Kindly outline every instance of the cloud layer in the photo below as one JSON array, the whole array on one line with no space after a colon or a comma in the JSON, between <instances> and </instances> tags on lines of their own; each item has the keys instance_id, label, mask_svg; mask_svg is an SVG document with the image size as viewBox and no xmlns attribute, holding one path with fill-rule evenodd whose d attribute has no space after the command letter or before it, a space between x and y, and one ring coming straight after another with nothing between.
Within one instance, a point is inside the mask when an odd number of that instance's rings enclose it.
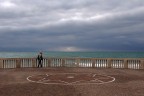
<instances>
[{"instance_id":1,"label":"cloud layer","mask_svg":"<svg viewBox=\"0 0 144 96\"><path fill-rule=\"evenodd\" d=\"M144 17L144 0L70 0L72 1L66 0L0 0L0 51L36 51L40 50L49 51L105 51L144 51Z\"/></svg>"}]
</instances>

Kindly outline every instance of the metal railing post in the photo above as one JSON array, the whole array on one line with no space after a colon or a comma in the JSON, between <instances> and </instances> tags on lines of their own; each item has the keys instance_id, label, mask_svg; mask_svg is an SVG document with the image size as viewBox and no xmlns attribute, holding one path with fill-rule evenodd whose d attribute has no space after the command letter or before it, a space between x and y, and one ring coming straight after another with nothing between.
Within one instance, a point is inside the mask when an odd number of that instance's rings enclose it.
<instances>
[{"instance_id":1,"label":"metal railing post","mask_svg":"<svg viewBox=\"0 0 144 96\"><path fill-rule=\"evenodd\" d=\"M95 68L95 62L96 64L94 57L92 60L92 68Z\"/></svg>"},{"instance_id":2,"label":"metal railing post","mask_svg":"<svg viewBox=\"0 0 144 96\"><path fill-rule=\"evenodd\" d=\"M108 61L108 68L111 68L111 65L112 59L107 59Z\"/></svg>"},{"instance_id":3,"label":"metal railing post","mask_svg":"<svg viewBox=\"0 0 144 96\"><path fill-rule=\"evenodd\" d=\"M62 67L65 67L65 58L63 58L62 61Z\"/></svg>"},{"instance_id":4,"label":"metal railing post","mask_svg":"<svg viewBox=\"0 0 144 96\"><path fill-rule=\"evenodd\" d=\"M20 68L21 66L21 59L19 58L17 59L16 60L16 68Z\"/></svg>"},{"instance_id":5,"label":"metal railing post","mask_svg":"<svg viewBox=\"0 0 144 96\"><path fill-rule=\"evenodd\" d=\"M3 68L3 61L4 60L0 59L0 68Z\"/></svg>"},{"instance_id":6,"label":"metal railing post","mask_svg":"<svg viewBox=\"0 0 144 96\"><path fill-rule=\"evenodd\" d=\"M36 59L34 57L32 60L32 67L36 67Z\"/></svg>"},{"instance_id":7,"label":"metal railing post","mask_svg":"<svg viewBox=\"0 0 144 96\"><path fill-rule=\"evenodd\" d=\"M48 58L48 67L52 67L51 66L52 59L50 58Z\"/></svg>"},{"instance_id":8,"label":"metal railing post","mask_svg":"<svg viewBox=\"0 0 144 96\"><path fill-rule=\"evenodd\" d=\"M140 60L140 69L144 69L144 60Z\"/></svg>"},{"instance_id":9,"label":"metal railing post","mask_svg":"<svg viewBox=\"0 0 144 96\"><path fill-rule=\"evenodd\" d=\"M126 59L124 59L124 68L128 69L128 60Z\"/></svg>"}]
</instances>

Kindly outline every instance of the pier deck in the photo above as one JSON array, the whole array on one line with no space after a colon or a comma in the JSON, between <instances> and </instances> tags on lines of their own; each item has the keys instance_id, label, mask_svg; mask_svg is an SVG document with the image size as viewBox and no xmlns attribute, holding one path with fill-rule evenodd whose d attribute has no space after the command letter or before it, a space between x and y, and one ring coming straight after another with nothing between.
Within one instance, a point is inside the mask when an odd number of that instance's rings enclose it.
<instances>
[{"instance_id":1,"label":"pier deck","mask_svg":"<svg viewBox=\"0 0 144 96\"><path fill-rule=\"evenodd\" d=\"M144 96L144 70L121 69L93 68L66 68L60 67L62 68L20 68L4 69L0 69L0 95L3 96ZM40 83L39 81L34 82L30 82L30 81L26 79L30 76L38 76L46 74L75 74L77 75L73 77L68 76L67 80L68 79L73 79L80 74L85 74L83 73L92 74L101 75L100 79L96 80L98 81L103 82L105 78L103 76L112 77L116 79L112 81L114 82L102 83L98 83L94 82L90 83L81 81L79 82L77 78L78 83L65 84L59 83L61 84L55 83L46 83L43 81L45 83ZM66 80L63 77L59 77L63 79L61 80ZM63 75L61 75L65 78L67 78ZM57 77L53 79L57 80ZM103 77L103 81L100 81L102 79ZM87 78L83 78L81 79L85 79ZM56 76L58 75L53 75ZM49 80L48 78L47 81Z\"/></svg>"}]
</instances>

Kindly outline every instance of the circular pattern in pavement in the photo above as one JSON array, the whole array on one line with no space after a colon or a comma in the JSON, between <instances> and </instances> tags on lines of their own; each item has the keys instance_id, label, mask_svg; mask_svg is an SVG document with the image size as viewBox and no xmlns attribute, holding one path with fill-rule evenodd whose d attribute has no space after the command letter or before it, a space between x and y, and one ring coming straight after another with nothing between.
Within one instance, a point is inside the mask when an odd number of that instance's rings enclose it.
<instances>
[{"instance_id":1,"label":"circular pattern in pavement","mask_svg":"<svg viewBox=\"0 0 144 96\"><path fill-rule=\"evenodd\" d=\"M48 84L58 84L69 85L74 84L78 85L85 84L102 84L109 83L115 81L115 78L110 76L97 74L93 73L58 73L48 74L50 73L47 74L35 75L27 77L27 80L31 82L37 83Z\"/></svg>"}]
</instances>

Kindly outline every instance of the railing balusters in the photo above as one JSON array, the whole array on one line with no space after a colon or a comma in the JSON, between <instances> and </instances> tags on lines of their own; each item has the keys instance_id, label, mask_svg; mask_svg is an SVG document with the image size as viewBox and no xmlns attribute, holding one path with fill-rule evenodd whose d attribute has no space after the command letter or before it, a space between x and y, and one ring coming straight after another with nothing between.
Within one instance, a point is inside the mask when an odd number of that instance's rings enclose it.
<instances>
[{"instance_id":1,"label":"railing balusters","mask_svg":"<svg viewBox=\"0 0 144 96\"><path fill-rule=\"evenodd\" d=\"M127 58L44 58L43 61L43 67L83 67L100 68L124 68L128 69L126 68L133 69L144 69L144 59L142 58L135 59ZM33 67L37 67L38 63L36 59L34 58L0 58L0 68L16 68Z\"/></svg>"}]
</instances>

